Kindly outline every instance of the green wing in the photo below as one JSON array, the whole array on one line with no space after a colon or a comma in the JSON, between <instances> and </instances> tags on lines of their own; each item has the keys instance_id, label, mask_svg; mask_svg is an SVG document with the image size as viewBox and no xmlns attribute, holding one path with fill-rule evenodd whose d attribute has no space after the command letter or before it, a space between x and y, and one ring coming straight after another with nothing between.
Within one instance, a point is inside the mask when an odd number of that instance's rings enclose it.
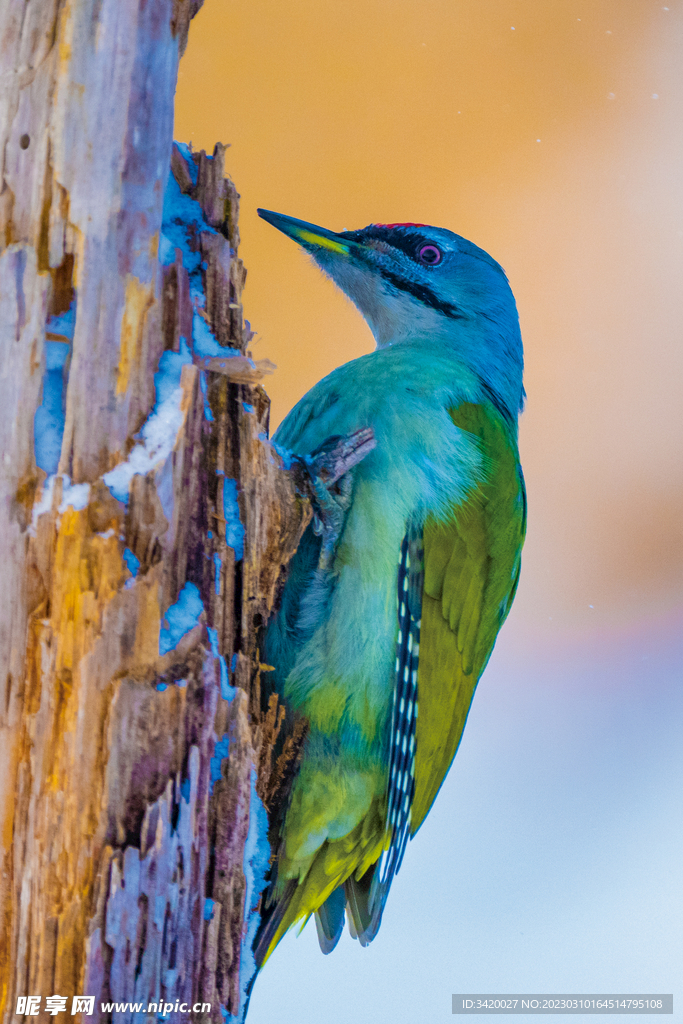
<instances>
[{"instance_id":1,"label":"green wing","mask_svg":"<svg viewBox=\"0 0 683 1024\"><path fill-rule=\"evenodd\" d=\"M424 530L424 582L418 680L418 713L416 734L415 789L411 818L412 835L421 826L445 777L459 745L476 685L489 659L500 628L512 604L519 576L521 555L526 526L526 497L516 443L499 412L492 406L465 404L450 412L455 425L478 436L485 459L486 478L464 503L454 508L452 518L445 522L427 521Z\"/></svg>"}]
</instances>

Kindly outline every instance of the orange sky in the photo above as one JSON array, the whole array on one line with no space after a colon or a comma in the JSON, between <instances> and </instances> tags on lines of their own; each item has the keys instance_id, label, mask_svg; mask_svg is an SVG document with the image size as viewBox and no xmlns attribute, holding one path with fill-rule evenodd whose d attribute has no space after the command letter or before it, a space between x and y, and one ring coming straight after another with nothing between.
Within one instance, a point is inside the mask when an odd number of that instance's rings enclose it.
<instances>
[{"instance_id":1,"label":"orange sky","mask_svg":"<svg viewBox=\"0 0 683 1024\"><path fill-rule=\"evenodd\" d=\"M505 267L517 298L526 350L528 406L522 420L521 447L529 493L530 517L525 563L514 615L519 623L544 632L599 629L665 612L681 600L683 589L683 482L681 477L683 190L681 125L683 86L679 68L683 41L683 4L620 0L206 0L193 25L179 74L175 137L210 150L216 140L232 143L227 166L242 196L240 253L248 266L245 311L259 337L253 352L279 365L269 384L274 425L312 384L335 366L372 348L372 339L361 317L292 242L255 216L259 205L340 230L377 222L416 221L448 227L488 250Z\"/></svg>"}]
</instances>

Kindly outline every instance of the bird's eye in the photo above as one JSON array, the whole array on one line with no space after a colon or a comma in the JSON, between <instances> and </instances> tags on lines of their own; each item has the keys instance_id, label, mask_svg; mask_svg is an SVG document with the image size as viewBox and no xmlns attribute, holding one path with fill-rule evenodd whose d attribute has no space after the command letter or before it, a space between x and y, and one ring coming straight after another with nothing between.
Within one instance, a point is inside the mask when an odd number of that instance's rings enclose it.
<instances>
[{"instance_id":1,"label":"bird's eye","mask_svg":"<svg viewBox=\"0 0 683 1024\"><path fill-rule=\"evenodd\" d=\"M421 263L428 266L434 266L441 262L442 254L440 250L433 244L428 244L420 247L418 254L418 258Z\"/></svg>"}]
</instances>

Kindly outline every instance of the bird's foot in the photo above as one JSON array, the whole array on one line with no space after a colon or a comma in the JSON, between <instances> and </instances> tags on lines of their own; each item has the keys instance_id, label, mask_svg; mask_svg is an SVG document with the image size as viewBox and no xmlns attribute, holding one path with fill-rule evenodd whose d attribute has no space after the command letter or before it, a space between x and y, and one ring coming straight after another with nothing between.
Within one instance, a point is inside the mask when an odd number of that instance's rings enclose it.
<instances>
[{"instance_id":1,"label":"bird's foot","mask_svg":"<svg viewBox=\"0 0 683 1024\"><path fill-rule=\"evenodd\" d=\"M330 488L318 477L312 477L312 483L315 494L313 505L314 512L313 529L316 534L322 537L322 542L318 568L324 569L330 565L344 524L346 513L350 507L353 483L351 475L345 475Z\"/></svg>"},{"instance_id":2,"label":"bird's foot","mask_svg":"<svg viewBox=\"0 0 683 1024\"><path fill-rule=\"evenodd\" d=\"M349 471L377 446L373 428L364 428L345 437L337 435L329 438L307 458L297 460L304 477L304 488L311 500L314 513L313 531L322 538L319 568L327 568L331 563L352 500L353 478Z\"/></svg>"}]
</instances>

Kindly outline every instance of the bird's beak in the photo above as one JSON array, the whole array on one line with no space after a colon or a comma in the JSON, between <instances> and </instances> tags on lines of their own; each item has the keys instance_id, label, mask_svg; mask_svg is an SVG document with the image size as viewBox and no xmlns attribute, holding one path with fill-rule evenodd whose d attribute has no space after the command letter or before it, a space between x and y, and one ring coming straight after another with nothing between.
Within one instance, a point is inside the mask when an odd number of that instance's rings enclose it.
<instances>
[{"instance_id":1,"label":"bird's beak","mask_svg":"<svg viewBox=\"0 0 683 1024\"><path fill-rule=\"evenodd\" d=\"M308 249L321 248L337 254L348 255L353 245L355 244L333 232L310 223L268 210L257 209L259 216Z\"/></svg>"}]
</instances>

